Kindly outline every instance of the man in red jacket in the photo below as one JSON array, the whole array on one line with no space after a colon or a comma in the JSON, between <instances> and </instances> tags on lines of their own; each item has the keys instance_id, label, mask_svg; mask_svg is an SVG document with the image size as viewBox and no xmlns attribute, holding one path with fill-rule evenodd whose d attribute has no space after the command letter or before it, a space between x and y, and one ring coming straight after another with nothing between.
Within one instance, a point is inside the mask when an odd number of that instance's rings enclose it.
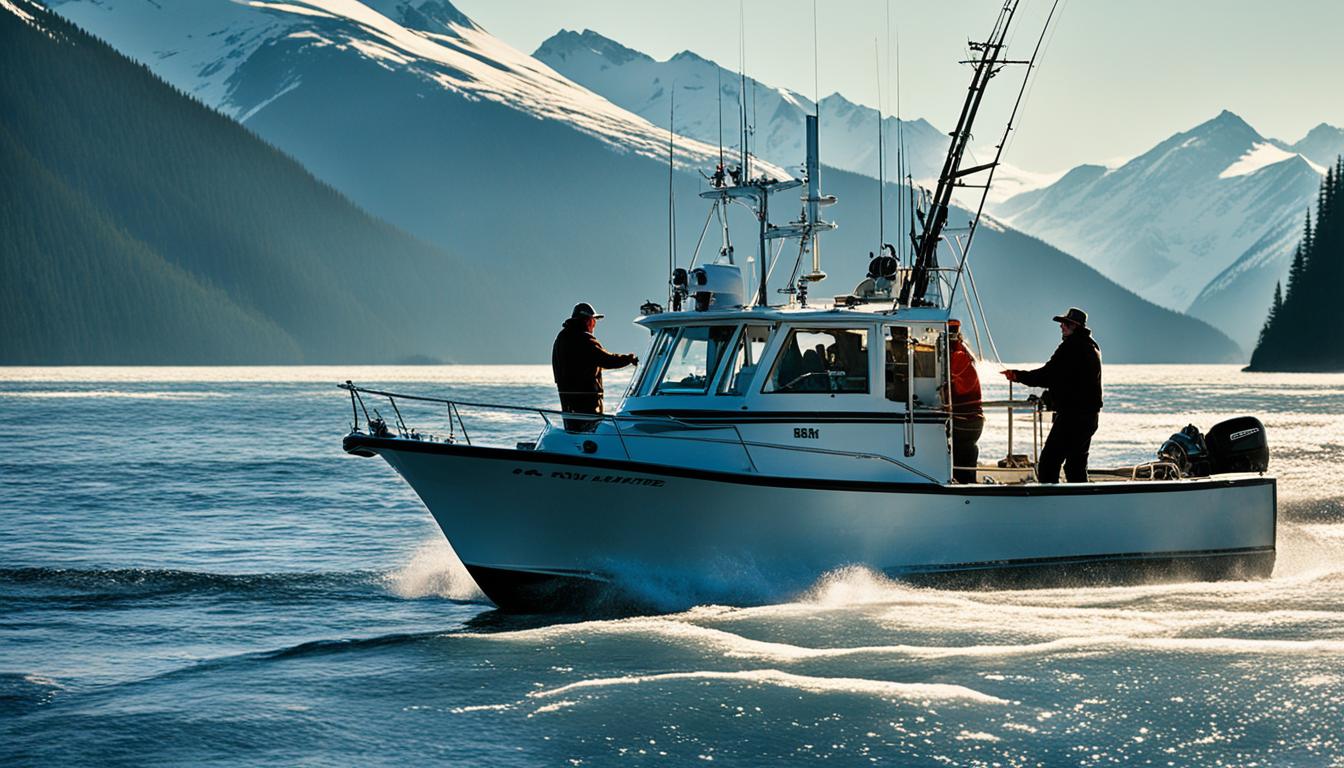
<instances>
[{"instance_id":1,"label":"man in red jacket","mask_svg":"<svg viewBox=\"0 0 1344 768\"><path fill-rule=\"evenodd\" d=\"M966 346L960 330L960 321L954 319L949 321L950 374L950 396L952 432L953 478L957 483L975 483L978 460L978 441L983 433L984 417L980 382L975 365L975 357Z\"/></svg>"},{"instance_id":2,"label":"man in red jacket","mask_svg":"<svg viewBox=\"0 0 1344 768\"><path fill-rule=\"evenodd\" d=\"M566 412L597 415L603 413L602 369L616 369L639 364L635 354L613 354L604 349L593 333L597 320L605 316L596 312L589 303L581 302L575 306L569 319L565 321L553 345L552 357L553 377L558 389L562 410ZM572 431L593 431L600 421L596 419L565 419L565 429Z\"/></svg>"}]
</instances>

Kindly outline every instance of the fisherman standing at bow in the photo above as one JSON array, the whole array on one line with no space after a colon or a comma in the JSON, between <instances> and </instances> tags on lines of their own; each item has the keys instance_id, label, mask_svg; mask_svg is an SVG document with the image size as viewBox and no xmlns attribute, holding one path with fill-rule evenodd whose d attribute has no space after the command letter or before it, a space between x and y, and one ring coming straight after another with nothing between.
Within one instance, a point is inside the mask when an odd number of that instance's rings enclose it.
<instances>
[{"instance_id":1,"label":"fisherman standing at bow","mask_svg":"<svg viewBox=\"0 0 1344 768\"><path fill-rule=\"evenodd\" d=\"M552 357L553 377L558 389L562 410L570 413L600 415L603 411L602 369L616 369L638 364L638 357L633 354L615 354L607 351L594 336L596 321L604 317L587 302L582 302L574 306L570 319L565 321L553 345ZM593 431L599 423L599 419L565 418L565 428L570 431Z\"/></svg>"},{"instance_id":2,"label":"fisherman standing at bow","mask_svg":"<svg viewBox=\"0 0 1344 768\"><path fill-rule=\"evenodd\" d=\"M1077 308L1069 308L1065 314L1053 318L1060 326L1062 341L1046 364L1035 370L1006 370L1002 373L1008 380L1032 387L1048 388L1046 404L1054 409L1055 415L1051 430L1040 453L1037 468L1037 480L1042 483L1058 483L1062 464L1068 482L1088 482L1087 465L1091 439L1097 429L1099 411L1102 407L1101 350L1087 327L1087 313Z\"/></svg>"}]
</instances>

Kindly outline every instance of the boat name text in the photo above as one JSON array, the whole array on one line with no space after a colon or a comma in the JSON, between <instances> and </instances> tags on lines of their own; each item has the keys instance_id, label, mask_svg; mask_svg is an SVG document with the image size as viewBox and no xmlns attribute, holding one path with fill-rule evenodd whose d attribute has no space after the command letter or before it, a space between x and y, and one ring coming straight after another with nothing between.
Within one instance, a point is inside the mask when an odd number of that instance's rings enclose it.
<instances>
[{"instance_id":1,"label":"boat name text","mask_svg":"<svg viewBox=\"0 0 1344 768\"><path fill-rule=\"evenodd\" d=\"M536 469L515 468L511 474L530 477L547 477L553 479L625 485L634 485L648 487L663 487L666 481L661 479L647 478L618 475L599 475L586 473L566 471L551 471L548 475Z\"/></svg>"},{"instance_id":2,"label":"boat name text","mask_svg":"<svg viewBox=\"0 0 1344 768\"><path fill-rule=\"evenodd\" d=\"M807 427L796 427L793 431L793 437L796 439L820 439L819 429Z\"/></svg>"}]
</instances>

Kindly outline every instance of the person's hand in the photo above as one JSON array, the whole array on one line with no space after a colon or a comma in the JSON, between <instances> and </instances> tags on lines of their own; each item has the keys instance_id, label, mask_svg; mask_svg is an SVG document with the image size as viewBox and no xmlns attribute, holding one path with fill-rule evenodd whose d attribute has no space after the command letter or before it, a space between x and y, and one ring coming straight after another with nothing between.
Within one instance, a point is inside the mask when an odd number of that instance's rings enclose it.
<instances>
[{"instance_id":1,"label":"person's hand","mask_svg":"<svg viewBox=\"0 0 1344 768\"><path fill-rule=\"evenodd\" d=\"M1014 382L1017 381L1017 376L1014 370L1009 369L1001 371L1002 375L1010 382Z\"/></svg>"},{"instance_id":2,"label":"person's hand","mask_svg":"<svg viewBox=\"0 0 1344 768\"><path fill-rule=\"evenodd\" d=\"M639 359L637 355L631 354L629 356L630 364L637 367L639 363Z\"/></svg>"}]
</instances>

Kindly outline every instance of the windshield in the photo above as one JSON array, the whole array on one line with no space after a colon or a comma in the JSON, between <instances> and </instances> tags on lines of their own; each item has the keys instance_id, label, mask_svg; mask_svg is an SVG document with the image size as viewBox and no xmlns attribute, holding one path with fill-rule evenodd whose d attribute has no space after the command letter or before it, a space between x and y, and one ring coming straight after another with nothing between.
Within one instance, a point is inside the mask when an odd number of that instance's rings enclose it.
<instances>
[{"instance_id":1,"label":"windshield","mask_svg":"<svg viewBox=\"0 0 1344 768\"><path fill-rule=\"evenodd\" d=\"M668 357L668 362L653 394L704 394L708 389L710 381L726 351L735 330L734 326L690 326L682 329Z\"/></svg>"}]
</instances>

